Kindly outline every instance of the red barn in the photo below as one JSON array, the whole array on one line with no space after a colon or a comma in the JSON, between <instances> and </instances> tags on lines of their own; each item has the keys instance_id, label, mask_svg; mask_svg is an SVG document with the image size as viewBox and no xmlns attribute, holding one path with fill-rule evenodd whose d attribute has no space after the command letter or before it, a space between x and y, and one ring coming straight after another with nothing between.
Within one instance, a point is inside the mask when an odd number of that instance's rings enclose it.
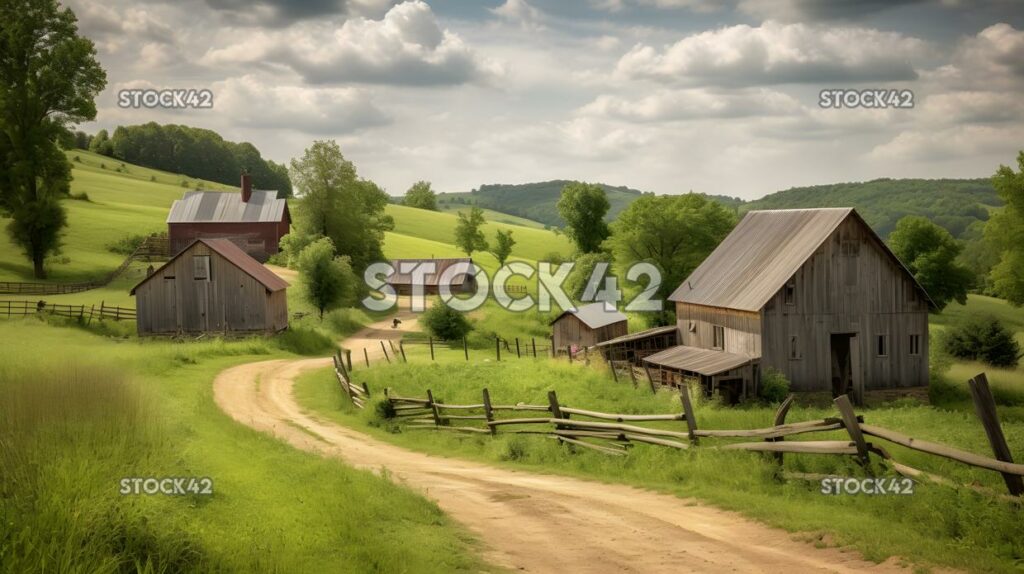
<instances>
[{"instance_id":1,"label":"red barn","mask_svg":"<svg viewBox=\"0 0 1024 574\"><path fill-rule=\"evenodd\" d=\"M240 193L208 191L188 191L182 199L174 201L167 219L170 255L175 256L197 239L229 239L252 257L262 262L279 251L279 239L289 232L291 220L286 200L278 197L276 191L253 190L250 175L242 174Z\"/></svg>"}]
</instances>

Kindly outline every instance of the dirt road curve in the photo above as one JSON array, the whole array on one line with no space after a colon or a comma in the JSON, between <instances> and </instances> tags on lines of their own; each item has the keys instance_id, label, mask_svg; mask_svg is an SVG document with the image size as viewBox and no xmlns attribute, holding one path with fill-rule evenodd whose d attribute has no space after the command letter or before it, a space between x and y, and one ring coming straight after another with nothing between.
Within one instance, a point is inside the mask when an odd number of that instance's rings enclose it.
<instances>
[{"instance_id":1,"label":"dirt road curve","mask_svg":"<svg viewBox=\"0 0 1024 574\"><path fill-rule=\"evenodd\" d=\"M330 359L280 360L247 364L223 371L215 381L215 402L238 422L274 435L300 449L341 458L353 466L375 470L386 467L396 479L436 501L444 511L476 533L489 547L485 558L495 564L529 572L636 573L685 572L909 572L891 562L878 565L863 561L853 553L814 547L807 543L794 541L788 533L751 522L737 515L670 496L625 486L609 485L578 479L513 471L475 463L431 456L403 449L303 412L292 396L293 380L303 371L330 365ZM346 342L360 356L362 347L372 349L381 338L397 336L388 321L364 330ZM411 328L415 322L406 317L402 328Z\"/></svg>"}]
</instances>

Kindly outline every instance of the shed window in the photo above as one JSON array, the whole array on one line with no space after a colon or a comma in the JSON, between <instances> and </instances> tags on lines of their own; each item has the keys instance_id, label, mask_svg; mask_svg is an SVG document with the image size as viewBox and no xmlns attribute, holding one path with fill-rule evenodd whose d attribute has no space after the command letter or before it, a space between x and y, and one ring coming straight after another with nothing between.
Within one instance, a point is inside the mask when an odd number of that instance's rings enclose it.
<instances>
[{"instance_id":1,"label":"shed window","mask_svg":"<svg viewBox=\"0 0 1024 574\"><path fill-rule=\"evenodd\" d=\"M689 321L688 326L688 331L691 333L696 333L697 329L697 325L695 321Z\"/></svg>"},{"instance_id":2,"label":"shed window","mask_svg":"<svg viewBox=\"0 0 1024 574\"><path fill-rule=\"evenodd\" d=\"M878 335L876 341L876 352L877 356L882 357L888 356L888 339L886 335Z\"/></svg>"},{"instance_id":3,"label":"shed window","mask_svg":"<svg viewBox=\"0 0 1024 574\"><path fill-rule=\"evenodd\" d=\"M911 334L909 337L909 355L921 355L921 338L919 334Z\"/></svg>"},{"instance_id":4,"label":"shed window","mask_svg":"<svg viewBox=\"0 0 1024 574\"><path fill-rule=\"evenodd\" d=\"M199 280L210 280L210 256L206 255L197 255L193 257L193 261L194 279Z\"/></svg>"},{"instance_id":5,"label":"shed window","mask_svg":"<svg viewBox=\"0 0 1024 574\"><path fill-rule=\"evenodd\" d=\"M799 345L798 337L795 335L790 336L790 359L795 360L800 358Z\"/></svg>"},{"instance_id":6,"label":"shed window","mask_svg":"<svg viewBox=\"0 0 1024 574\"><path fill-rule=\"evenodd\" d=\"M724 326L713 325L713 348L718 349L724 349Z\"/></svg>"},{"instance_id":7,"label":"shed window","mask_svg":"<svg viewBox=\"0 0 1024 574\"><path fill-rule=\"evenodd\" d=\"M795 305L795 277L788 280L784 288L784 301L786 305Z\"/></svg>"}]
</instances>

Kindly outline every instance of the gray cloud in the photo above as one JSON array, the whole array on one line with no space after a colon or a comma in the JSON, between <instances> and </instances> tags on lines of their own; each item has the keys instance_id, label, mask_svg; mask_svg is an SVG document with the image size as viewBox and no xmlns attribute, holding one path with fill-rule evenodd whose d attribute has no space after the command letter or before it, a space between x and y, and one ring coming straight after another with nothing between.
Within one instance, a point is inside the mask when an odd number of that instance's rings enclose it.
<instances>
[{"instance_id":1,"label":"gray cloud","mask_svg":"<svg viewBox=\"0 0 1024 574\"><path fill-rule=\"evenodd\" d=\"M389 0L203 0L207 6L226 16L235 23L244 25L277 27L290 25L296 22L320 18L343 17L379 17L398 1Z\"/></svg>"}]
</instances>

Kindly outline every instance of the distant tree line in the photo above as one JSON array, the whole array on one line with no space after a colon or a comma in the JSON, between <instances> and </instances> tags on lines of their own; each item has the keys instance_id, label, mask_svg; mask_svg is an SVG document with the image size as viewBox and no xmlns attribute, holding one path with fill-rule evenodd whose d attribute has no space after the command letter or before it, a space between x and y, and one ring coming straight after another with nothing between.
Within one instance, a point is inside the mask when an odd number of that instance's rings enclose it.
<instances>
[{"instance_id":1,"label":"distant tree line","mask_svg":"<svg viewBox=\"0 0 1024 574\"><path fill-rule=\"evenodd\" d=\"M225 140L216 131L174 124L162 125L151 122L142 125L120 126L110 135L105 129L92 136L80 131L74 134L74 146L138 165L230 185L238 185L240 173L247 171L252 177L253 186L258 189L276 190L283 196L293 196L292 186L286 166L262 157L258 149L249 142L238 143Z\"/></svg>"}]
</instances>

